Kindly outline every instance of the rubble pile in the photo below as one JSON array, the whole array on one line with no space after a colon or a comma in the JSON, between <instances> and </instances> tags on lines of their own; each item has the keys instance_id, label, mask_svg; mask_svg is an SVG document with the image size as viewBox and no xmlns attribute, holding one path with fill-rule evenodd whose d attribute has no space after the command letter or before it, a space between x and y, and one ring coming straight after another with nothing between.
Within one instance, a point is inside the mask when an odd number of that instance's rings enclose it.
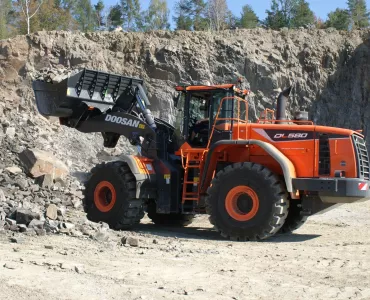
<instances>
[{"instance_id":1,"label":"rubble pile","mask_svg":"<svg viewBox=\"0 0 370 300\"><path fill-rule=\"evenodd\" d=\"M102 229L107 230L107 225L98 224L88 221L83 210L83 195L84 183L91 168L100 162L115 159L121 155L129 152L129 147L123 138L115 149L104 149L101 134L82 134L73 129L60 127L58 119L48 119L38 114L33 105L29 106L19 104L14 106L12 102L6 100L0 103L0 232L10 232L42 236L46 234L60 233L78 236L84 236L101 241L106 240L106 235ZM49 71L41 74L53 74Z\"/></svg>"}]
</instances>

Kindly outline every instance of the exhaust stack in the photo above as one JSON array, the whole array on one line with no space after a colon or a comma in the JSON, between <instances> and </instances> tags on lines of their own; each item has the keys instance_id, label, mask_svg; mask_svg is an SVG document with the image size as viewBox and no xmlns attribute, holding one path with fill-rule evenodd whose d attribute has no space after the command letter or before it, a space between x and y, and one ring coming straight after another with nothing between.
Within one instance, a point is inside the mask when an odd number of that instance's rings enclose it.
<instances>
[{"instance_id":1,"label":"exhaust stack","mask_svg":"<svg viewBox=\"0 0 370 300\"><path fill-rule=\"evenodd\" d=\"M278 97L277 102L276 120L286 120L286 106L292 87L291 85L290 87L281 92ZM279 124L281 124L280 121Z\"/></svg>"}]
</instances>

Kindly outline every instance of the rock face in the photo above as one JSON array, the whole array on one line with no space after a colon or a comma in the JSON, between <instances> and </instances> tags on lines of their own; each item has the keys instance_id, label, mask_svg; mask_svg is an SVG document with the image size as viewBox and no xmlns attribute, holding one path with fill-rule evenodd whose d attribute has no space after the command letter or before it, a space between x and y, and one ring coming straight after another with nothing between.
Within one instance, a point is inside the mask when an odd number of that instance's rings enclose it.
<instances>
[{"instance_id":1,"label":"rock face","mask_svg":"<svg viewBox=\"0 0 370 300\"><path fill-rule=\"evenodd\" d=\"M254 120L263 108L273 108L275 103L274 89L283 88L293 83L294 90L288 108L290 113L299 110L310 111L310 117L318 124L341 126L356 129L367 129L369 114L367 107L369 94L368 80L369 68L369 31L340 32L332 29L322 30L286 30L276 31L260 29L250 30L227 31L216 34L205 32L176 32L124 33L120 32L100 33L40 32L27 37L23 36L0 42L0 79L5 100L31 105L35 101L28 81L35 73L44 67L52 67L56 70L50 77L58 79L58 69L87 67L115 73L139 76L146 80L146 85L155 115L171 122L174 118L172 98L175 93L173 87L180 82L193 83L206 80L213 84L223 82L229 82L239 75L245 76L253 93L250 99L250 119Z\"/></svg>"}]
</instances>

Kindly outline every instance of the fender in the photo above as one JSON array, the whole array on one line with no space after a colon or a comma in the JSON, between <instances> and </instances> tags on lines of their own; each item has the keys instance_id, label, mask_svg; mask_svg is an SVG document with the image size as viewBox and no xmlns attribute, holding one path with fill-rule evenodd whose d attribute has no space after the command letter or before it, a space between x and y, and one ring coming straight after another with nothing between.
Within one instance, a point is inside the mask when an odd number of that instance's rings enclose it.
<instances>
[{"instance_id":1,"label":"fender","mask_svg":"<svg viewBox=\"0 0 370 300\"><path fill-rule=\"evenodd\" d=\"M259 140L241 140L235 141L225 140L221 140L212 145L208 153L204 168L204 170L207 170L211 160L212 154L217 147L223 145L256 145L260 147L264 150L270 155L278 162L281 167L283 171L285 182L287 190L291 195L293 199L297 199L296 192L293 188L292 180L296 177L296 171L294 166L292 162L273 145ZM207 175L204 171L201 182L201 189L203 189Z\"/></svg>"},{"instance_id":2,"label":"fender","mask_svg":"<svg viewBox=\"0 0 370 300\"><path fill-rule=\"evenodd\" d=\"M156 174L152 163L153 160L145 157L130 155L121 155L120 160L127 163L136 180L136 199L145 199L156 198L157 189L156 182Z\"/></svg>"}]
</instances>

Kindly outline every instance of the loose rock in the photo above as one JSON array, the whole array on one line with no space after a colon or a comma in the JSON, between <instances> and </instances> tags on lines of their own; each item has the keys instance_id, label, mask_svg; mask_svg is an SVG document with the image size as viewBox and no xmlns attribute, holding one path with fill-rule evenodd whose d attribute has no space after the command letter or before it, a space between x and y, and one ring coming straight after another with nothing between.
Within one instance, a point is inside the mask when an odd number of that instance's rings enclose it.
<instances>
[{"instance_id":1,"label":"loose rock","mask_svg":"<svg viewBox=\"0 0 370 300\"><path fill-rule=\"evenodd\" d=\"M97 232L91 237L95 240L101 242L107 242L109 240L109 236L108 233L107 233L103 231L99 231Z\"/></svg>"},{"instance_id":2,"label":"loose rock","mask_svg":"<svg viewBox=\"0 0 370 300\"><path fill-rule=\"evenodd\" d=\"M7 224L12 225L16 225L17 222L15 222L17 221L9 218L6 218L5 220Z\"/></svg>"},{"instance_id":3,"label":"loose rock","mask_svg":"<svg viewBox=\"0 0 370 300\"><path fill-rule=\"evenodd\" d=\"M34 177L39 177L48 174L52 176L52 179L56 179L60 178L62 179L69 174L68 168L63 162L58 159L52 154L48 152L42 150L34 149L26 149L21 153L19 157L24 164L27 168L29 173Z\"/></svg>"},{"instance_id":4,"label":"loose rock","mask_svg":"<svg viewBox=\"0 0 370 300\"><path fill-rule=\"evenodd\" d=\"M18 225L19 232L23 232L21 233L26 232L27 232L28 229L26 225L22 224L18 224Z\"/></svg>"},{"instance_id":5,"label":"loose rock","mask_svg":"<svg viewBox=\"0 0 370 300\"><path fill-rule=\"evenodd\" d=\"M0 203L3 202L7 201L6 200L5 194L3 190L1 188L0 190Z\"/></svg>"},{"instance_id":6,"label":"loose rock","mask_svg":"<svg viewBox=\"0 0 370 300\"><path fill-rule=\"evenodd\" d=\"M22 169L16 166L11 166L13 167L9 167L5 169L7 171L12 174L17 174L22 173Z\"/></svg>"},{"instance_id":7,"label":"loose rock","mask_svg":"<svg viewBox=\"0 0 370 300\"><path fill-rule=\"evenodd\" d=\"M14 139L15 137L15 135L16 131L14 127L8 127L6 130L6 136L11 139Z\"/></svg>"},{"instance_id":8,"label":"loose rock","mask_svg":"<svg viewBox=\"0 0 370 300\"><path fill-rule=\"evenodd\" d=\"M44 229L35 229L37 235L40 236L45 236L46 234L46 230Z\"/></svg>"},{"instance_id":9,"label":"loose rock","mask_svg":"<svg viewBox=\"0 0 370 300\"><path fill-rule=\"evenodd\" d=\"M129 237L123 237L122 239L122 243L123 245L127 244L133 247L138 247L139 243L138 239L137 238Z\"/></svg>"},{"instance_id":10,"label":"loose rock","mask_svg":"<svg viewBox=\"0 0 370 300\"><path fill-rule=\"evenodd\" d=\"M13 263L7 263L5 264L4 264L3 268L4 266L4 268L13 270L17 268L17 266Z\"/></svg>"},{"instance_id":11,"label":"loose rock","mask_svg":"<svg viewBox=\"0 0 370 300\"><path fill-rule=\"evenodd\" d=\"M16 214L16 220L17 224L23 224L28 226L30 222L34 219L40 219L40 215L29 210L25 209L17 209Z\"/></svg>"},{"instance_id":12,"label":"loose rock","mask_svg":"<svg viewBox=\"0 0 370 300\"><path fill-rule=\"evenodd\" d=\"M56 220L58 216L58 209L56 205L54 204L50 204L52 205L49 205L46 212L46 216L50 219L52 220Z\"/></svg>"},{"instance_id":13,"label":"loose rock","mask_svg":"<svg viewBox=\"0 0 370 300\"><path fill-rule=\"evenodd\" d=\"M37 220L38 219L34 219L29 223L28 228L33 229L43 229L44 227L45 221Z\"/></svg>"},{"instance_id":14,"label":"loose rock","mask_svg":"<svg viewBox=\"0 0 370 300\"><path fill-rule=\"evenodd\" d=\"M10 240L12 243L16 243L21 244L25 242L25 241L24 237L20 236L16 237L11 237Z\"/></svg>"}]
</instances>

